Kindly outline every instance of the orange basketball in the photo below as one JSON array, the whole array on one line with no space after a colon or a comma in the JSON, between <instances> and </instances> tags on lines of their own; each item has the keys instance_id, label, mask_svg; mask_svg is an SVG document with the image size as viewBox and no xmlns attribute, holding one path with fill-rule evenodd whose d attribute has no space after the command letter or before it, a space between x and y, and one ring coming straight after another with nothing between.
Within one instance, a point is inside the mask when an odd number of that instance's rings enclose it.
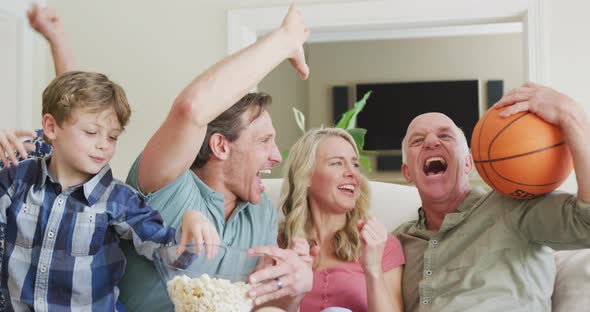
<instances>
[{"instance_id":1,"label":"orange basketball","mask_svg":"<svg viewBox=\"0 0 590 312\"><path fill-rule=\"evenodd\" d=\"M504 109L497 109L491 108L483 115L476 125L472 134L471 149L477 171L484 181L495 190L508 196L521 199L529 199L552 191L562 184L572 170L572 158L567 144L561 131L558 127L543 120L533 113L523 112L504 119L498 115Z\"/></svg>"}]
</instances>

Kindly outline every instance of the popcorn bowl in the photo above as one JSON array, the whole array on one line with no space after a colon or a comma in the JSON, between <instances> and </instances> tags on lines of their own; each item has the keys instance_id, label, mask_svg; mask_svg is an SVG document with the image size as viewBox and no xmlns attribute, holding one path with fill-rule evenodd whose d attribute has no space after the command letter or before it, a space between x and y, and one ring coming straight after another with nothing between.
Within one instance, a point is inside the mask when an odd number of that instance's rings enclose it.
<instances>
[{"instance_id":1,"label":"popcorn bowl","mask_svg":"<svg viewBox=\"0 0 590 312\"><path fill-rule=\"evenodd\" d=\"M175 307L175 312L202 311L251 311L253 304L247 293L251 287L247 282L248 277L254 270L261 257L248 255L247 250L219 245L210 245L202 246L201 255L197 255L197 246L193 244L188 244L185 250L181 255L177 255L177 246L161 247L154 252L153 259L169 297ZM212 248L217 251L215 256L207 257L205 248Z\"/></svg>"}]
</instances>

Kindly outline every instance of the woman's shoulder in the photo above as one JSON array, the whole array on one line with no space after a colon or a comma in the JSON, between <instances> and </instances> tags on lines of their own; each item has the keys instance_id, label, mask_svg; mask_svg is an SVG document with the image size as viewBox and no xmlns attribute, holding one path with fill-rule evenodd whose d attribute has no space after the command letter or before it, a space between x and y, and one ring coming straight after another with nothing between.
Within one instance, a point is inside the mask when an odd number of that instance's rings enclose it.
<instances>
[{"instance_id":1,"label":"woman's shoulder","mask_svg":"<svg viewBox=\"0 0 590 312\"><path fill-rule=\"evenodd\" d=\"M383 271L387 271L405 264L405 259L402 246L400 242L396 237L389 233L387 239L383 254L382 263Z\"/></svg>"},{"instance_id":2,"label":"woman's shoulder","mask_svg":"<svg viewBox=\"0 0 590 312\"><path fill-rule=\"evenodd\" d=\"M390 233L388 233L387 238L385 249L386 251L389 249L402 249L401 242L398 240L399 239Z\"/></svg>"}]
</instances>

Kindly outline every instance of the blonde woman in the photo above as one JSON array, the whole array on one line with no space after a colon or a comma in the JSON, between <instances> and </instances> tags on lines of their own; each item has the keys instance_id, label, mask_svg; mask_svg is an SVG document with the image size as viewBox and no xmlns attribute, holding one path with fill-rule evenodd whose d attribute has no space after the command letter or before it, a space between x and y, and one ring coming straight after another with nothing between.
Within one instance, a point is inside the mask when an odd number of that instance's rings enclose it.
<instances>
[{"instance_id":1,"label":"blonde woman","mask_svg":"<svg viewBox=\"0 0 590 312\"><path fill-rule=\"evenodd\" d=\"M345 130L334 128L323 128L309 131L298 140L291 150L287 163L287 169L282 189L280 206L285 217L280 225L279 242L284 247L293 248L299 238L305 238L316 255L313 266L314 270L313 288L305 297L300 307L302 311L320 311L329 307L341 307L356 311L402 311L401 279L404 260L403 251L398 240L388 233L386 228L375 219L369 217L368 206L369 197L367 180L359 172L359 154L353 139ZM291 242L288 246L285 242Z\"/></svg>"}]
</instances>

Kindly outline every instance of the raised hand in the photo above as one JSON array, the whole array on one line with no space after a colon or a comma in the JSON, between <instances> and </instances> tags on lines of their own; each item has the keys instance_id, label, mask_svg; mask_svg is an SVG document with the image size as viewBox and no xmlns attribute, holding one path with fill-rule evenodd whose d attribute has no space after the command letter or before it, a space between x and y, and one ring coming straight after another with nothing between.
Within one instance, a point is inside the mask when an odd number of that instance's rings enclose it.
<instances>
[{"instance_id":1,"label":"raised hand","mask_svg":"<svg viewBox=\"0 0 590 312\"><path fill-rule=\"evenodd\" d=\"M4 129L0 131L0 159L6 168L12 165L10 164L18 165L18 160L15 153L19 153L22 159L28 159L28 152L32 152L35 151L35 144L28 142L23 142L23 138L34 138L37 136L34 131L9 129Z\"/></svg>"},{"instance_id":2,"label":"raised hand","mask_svg":"<svg viewBox=\"0 0 590 312\"><path fill-rule=\"evenodd\" d=\"M284 31L294 44L289 57L289 60L292 65L299 73L300 77L304 80L308 78L309 74L309 68L306 62L303 47L304 42L309 38L310 32L306 25L300 12L296 7L294 3L292 3L283 21L280 29Z\"/></svg>"},{"instance_id":3,"label":"raised hand","mask_svg":"<svg viewBox=\"0 0 590 312\"><path fill-rule=\"evenodd\" d=\"M64 33L62 25L60 20L53 9L47 8L40 8L37 4L33 4L33 7L27 11L29 23L33 29L45 37L49 41L51 42L63 36Z\"/></svg>"},{"instance_id":4,"label":"raised hand","mask_svg":"<svg viewBox=\"0 0 590 312\"><path fill-rule=\"evenodd\" d=\"M56 75L60 75L69 71L76 70L75 58L72 51L67 42L65 33L60 19L56 14L54 10L49 8L40 8L37 4L33 4L33 7L27 12L29 23L33 29L34 29L43 36L44 36L50 45L54 63Z\"/></svg>"},{"instance_id":5,"label":"raised hand","mask_svg":"<svg viewBox=\"0 0 590 312\"><path fill-rule=\"evenodd\" d=\"M184 213L181 228L181 240L177 252L178 256L184 252L187 243L194 242L195 244L197 255L201 255L204 243L206 251L205 253L207 258L212 258L216 256L218 249L217 247L220 243L220 239L216 229L209 219L199 212L194 210L191 210Z\"/></svg>"},{"instance_id":6,"label":"raised hand","mask_svg":"<svg viewBox=\"0 0 590 312\"><path fill-rule=\"evenodd\" d=\"M360 259L361 265L366 273L379 274L382 272L382 259L388 234L387 230L384 225L380 223L373 217L366 222L359 220L358 225L360 231L361 241L361 252Z\"/></svg>"}]
</instances>

